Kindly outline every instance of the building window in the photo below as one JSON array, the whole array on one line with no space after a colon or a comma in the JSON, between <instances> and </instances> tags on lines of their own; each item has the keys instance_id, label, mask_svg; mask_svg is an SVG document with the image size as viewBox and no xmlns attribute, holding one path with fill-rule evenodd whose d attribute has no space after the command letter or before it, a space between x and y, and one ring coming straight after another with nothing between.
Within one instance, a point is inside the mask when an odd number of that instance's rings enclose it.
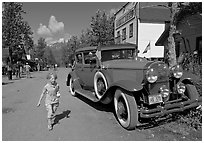
<instances>
[{"instance_id":1,"label":"building window","mask_svg":"<svg viewBox=\"0 0 204 143\"><path fill-rule=\"evenodd\" d=\"M117 34L117 38L120 37L120 31L118 31Z\"/></svg>"},{"instance_id":2,"label":"building window","mask_svg":"<svg viewBox=\"0 0 204 143\"><path fill-rule=\"evenodd\" d=\"M118 44L121 42L121 38L120 31L117 31L117 37L115 39L115 43Z\"/></svg>"},{"instance_id":3,"label":"building window","mask_svg":"<svg viewBox=\"0 0 204 143\"><path fill-rule=\"evenodd\" d=\"M129 38L133 37L133 23L131 23L129 27Z\"/></svg>"},{"instance_id":4,"label":"building window","mask_svg":"<svg viewBox=\"0 0 204 143\"><path fill-rule=\"evenodd\" d=\"M122 40L125 40L126 38L126 29L125 27L122 31Z\"/></svg>"},{"instance_id":5,"label":"building window","mask_svg":"<svg viewBox=\"0 0 204 143\"><path fill-rule=\"evenodd\" d=\"M120 27L121 26L129 21L133 18L134 18L135 14L134 9L133 9L131 10L130 10L116 21L116 28Z\"/></svg>"}]
</instances>

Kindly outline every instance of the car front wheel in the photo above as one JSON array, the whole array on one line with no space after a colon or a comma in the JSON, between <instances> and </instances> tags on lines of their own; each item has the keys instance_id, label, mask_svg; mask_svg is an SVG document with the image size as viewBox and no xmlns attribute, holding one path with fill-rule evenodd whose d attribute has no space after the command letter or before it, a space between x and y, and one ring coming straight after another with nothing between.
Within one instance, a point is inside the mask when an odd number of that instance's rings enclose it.
<instances>
[{"instance_id":1,"label":"car front wheel","mask_svg":"<svg viewBox=\"0 0 204 143\"><path fill-rule=\"evenodd\" d=\"M73 82L73 78L71 76L69 84L70 92L72 96L76 96L76 92L75 91Z\"/></svg>"},{"instance_id":2,"label":"car front wheel","mask_svg":"<svg viewBox=\"0 0 204 143\"><path fill-rule=\"evenodd\" d=\"M115 93L114 100L114 105L116 116L120 124L126 129L134 129L136 126L138 122L138 114L137 105L135 99L131 94L126 91L121 89L117 89Z\"/></svg>"}]
</instances>

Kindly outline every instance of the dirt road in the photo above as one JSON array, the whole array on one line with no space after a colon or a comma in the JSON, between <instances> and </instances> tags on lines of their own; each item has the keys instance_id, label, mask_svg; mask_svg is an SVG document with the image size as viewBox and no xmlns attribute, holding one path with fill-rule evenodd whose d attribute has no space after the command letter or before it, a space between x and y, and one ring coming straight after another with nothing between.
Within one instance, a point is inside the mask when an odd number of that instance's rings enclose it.
<instances>
[{"instance_id":1,"label":"dirt road","mask_svg":"<svg viewBox=\"0 0 204 143\"><path fill-rule=\"evenodd\" d=\"M43 87L46 83L46 71L36 72L32 72L32 78L26 79L28 78L16 79L9 81L4 76L2 79L2 141L40 141L54 141L58 140L67 141L115 141L128 141L159 140L163 140L160 135L156 134L153 129L138 130L128 131L124 129L118 124L110 107L106 108L100 104L95 104L88 100L80 96L76 97L72 97L69 92L68 88L65 84L67 74L70 69L63 68L59 68L57 72L58 76L57 80L60 86L61 97L60 100L60 105L57 111L57 118L59 122L54 125L53 131L48 131L47 126L46 115L46 111L44 106L44 102L42 102L40 107L36 106ZM178 140L178 138L171 134L167 134L168 138L165 139L169 140Z\"/></svg>"}]
</instances>

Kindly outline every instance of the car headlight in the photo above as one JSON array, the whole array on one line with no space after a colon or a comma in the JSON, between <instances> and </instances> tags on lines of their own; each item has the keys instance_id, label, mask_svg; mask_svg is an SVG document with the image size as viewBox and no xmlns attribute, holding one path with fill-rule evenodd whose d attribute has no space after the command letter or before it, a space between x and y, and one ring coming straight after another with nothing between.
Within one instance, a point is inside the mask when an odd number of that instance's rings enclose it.
<instances>
[{"instance_id":1,"label":"car headlight","mask_svg":"<svg viewBox=\"0 0 204 143\"><path fill-rule=\"evenodd\" d=\"M164 86L160 87L160 92L163 98L167 98L169 96L170 92L166 85L162 85Z\"/></svg>"},{"instance_id":2,"label":"car headlight","mask_svg":"<svg viewBox=\"0 0 204 143\"><path fill-rule=\"evenodd\" d=\"M184 93L186 89L185 85L182 83L178 83L177 86L177 90L179 94L184 94Z\"/></svg>"},{"instance_id":3,"label":"car headlight","mask_svg":"<svg viewBox=\"0 0 204 143\"><path fill-rule=\"evenodd\" d=\"M158 78L158 74L156 70L152 68L148 69L150 70L147 70L146 74L146 78L148 82L152 83L156 82L156 81Z\"/></svg>"},{"instance_id":4,"label":"car headlight","mask_svg":"<svg viewBox=\"0 0 204 143\"><path fill-rule=\"evenodd\" d=\"M183 70L181 66L179 65L175 65L177 66L172 67L172 72L174 77L177 78L181 78L183 74Z\"/></svg>"}]
</instances>

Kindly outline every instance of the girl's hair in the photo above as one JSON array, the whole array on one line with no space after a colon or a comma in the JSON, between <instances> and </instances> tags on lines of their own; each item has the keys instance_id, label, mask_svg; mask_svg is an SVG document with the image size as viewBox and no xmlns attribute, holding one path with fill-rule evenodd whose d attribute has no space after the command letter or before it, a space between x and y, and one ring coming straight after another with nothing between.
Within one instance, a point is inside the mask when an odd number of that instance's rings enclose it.
<instances>
[{"instance_id":1,"label":"girl's hair","mask_svg":"<svg viewBox=\"0 0 204 143\"><path fill-rule=\"evenodd\" d=\"M57 74L54 72L49 72L47 76L47 79L50 79L52 75L53 75L56 80L57 78Z\"/></svg>"}]
</instances>

